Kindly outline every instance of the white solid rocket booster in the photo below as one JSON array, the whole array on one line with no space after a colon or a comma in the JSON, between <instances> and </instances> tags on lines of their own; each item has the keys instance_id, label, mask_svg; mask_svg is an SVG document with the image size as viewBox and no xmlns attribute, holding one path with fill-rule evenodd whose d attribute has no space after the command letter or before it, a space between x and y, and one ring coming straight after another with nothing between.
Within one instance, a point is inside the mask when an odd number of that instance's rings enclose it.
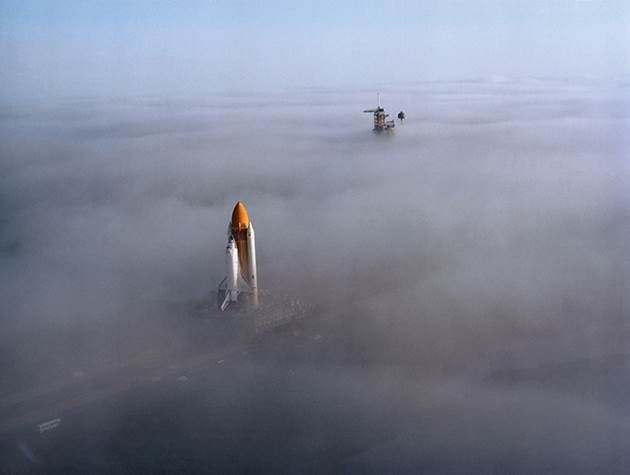
<instances>
[{"instance_id":1,"label":"white solid rocket booster","mask_svg":"<svg viewBox=\"0 0 630 475\"><path fill-rule=\"evenodd\" d=\"M226 294L225 299L221 307L222 311L226 309L230 302L234 302L238 301L238 285L239 271L238 252L235 241L232 236L229 236L226 251L226 265L227 269L226 288Z\"/></svg>"},{"instance_id":2,"label":"white solid rocket booster","mask_svg":"<svg viewBox=\"0 0 630 475\"><path fill-rule=\"evenodd\" d=\"M247 230L247 242L249 258L249 282L252 294L252 304L254 307L258 306L258 295L257 272L256 255L255 238L255 234L252 222L250 220Z\"/></svg>"},{"instance_id":3,"label":"white solid rocket booster","mask_svg":"<svg viewBox=\"0 0 630 475\"><path fill-rule=\"evenodd\" d=\"M253 307L258 306L258 293L255 236L253 225L249 219L245 206L239 200L236 204L232 214L232 218L228 226L228 242L226 248L226 268L225 289L221 288L223 283L219 285L219 295L222 299L220 307L223 312L233 302L238 302L241 294L246 295L249 304Z\"/></svg>"}]
</instances>

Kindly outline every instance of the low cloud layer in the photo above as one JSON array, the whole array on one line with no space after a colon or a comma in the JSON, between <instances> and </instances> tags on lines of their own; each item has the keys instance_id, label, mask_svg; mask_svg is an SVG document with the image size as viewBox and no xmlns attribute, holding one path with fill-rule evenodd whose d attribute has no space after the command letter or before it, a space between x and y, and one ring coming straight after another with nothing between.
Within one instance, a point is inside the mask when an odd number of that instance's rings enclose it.
<instances>
[{"instance_id":1,"label":"low cloud layer","mask_svg":"<svg viewBox=\"0 0 630 475\"><path fill-rule=\"evenodd\" d=\"M439 410L455 421L460 410L471 431L479 422L470 412L499 417L493 408L533 406L492 432L487 444L496 448L515 426L529 434L526 419L542 405L559 405L557 388L529 397L531 388L504 389L492 371L557 365L567 361L596 359L628 351L628 247L630 198L627 160L630 96L624 84L509 80L425 83L382 90L383 104L393 115L403 108L409 119L390 136L372 134L370 115L360 112L374 103L373 93L311 90L270 96L134 97L111 101L84 98L7 106L0 116L0 261L4 281L0 294L4 307L0 346L13 363L2 384L7 388L46 379L34 369L41 361L24 346L57 331L61 341L72 333L80 343L47 355L47 364L61 372L77 359L98 361L111 353L134 353L125 336L135 322L147 322L169 302L202 299L223 277L225 227L235 201L244 200L256 227L261 285L273 292L297 295L313 305L327 334L337 336L325 348L344 362L338 376L354 382L361 366L361 378L386 378L397 400L411 413L418 414L408 396L409 387L430 379L432 394L451 388L458 400ZM579 423L583 433L627 430L625 423L595 408ZM430 423L427 450L442 454L467 441ZM575 417L581 417L582 385L570 390ZM165 329L158 327L147 331L147 345ZM370 453L351 461L358 471ZM322 390L336 392L337 384L322 382ZM553 456L562 459L571 448L564 446ZM549 451L562 439L551 434ZM568 415L559 423L570 427L574 416ZM470 405L459 400L470 390ZM629 413L615 406L624 422ZM316 377L327 379L329 366ZM370 400L387 405L385 397Z\"/></svg>"}]
</instances>

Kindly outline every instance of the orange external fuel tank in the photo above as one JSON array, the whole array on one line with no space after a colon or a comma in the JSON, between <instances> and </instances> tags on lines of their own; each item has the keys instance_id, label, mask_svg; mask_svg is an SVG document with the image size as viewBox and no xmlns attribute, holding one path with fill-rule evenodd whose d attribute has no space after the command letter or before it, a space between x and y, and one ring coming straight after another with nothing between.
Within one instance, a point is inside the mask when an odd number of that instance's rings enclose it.
<instances>
[{"instance_id":1,"label":"orange external fuel tank","mask_svg":"<svg viewBox=\"0 0 630 475\"><path fill-rule=\"evenodd\" d=\"M238 252L241 275L246 282L250 282L249 262L247 238L247 231L250 222L247 211L244 205L241 201L238 201L233 209L231 221L231 231L235 241Z\"/></svg>"}]
</instances>

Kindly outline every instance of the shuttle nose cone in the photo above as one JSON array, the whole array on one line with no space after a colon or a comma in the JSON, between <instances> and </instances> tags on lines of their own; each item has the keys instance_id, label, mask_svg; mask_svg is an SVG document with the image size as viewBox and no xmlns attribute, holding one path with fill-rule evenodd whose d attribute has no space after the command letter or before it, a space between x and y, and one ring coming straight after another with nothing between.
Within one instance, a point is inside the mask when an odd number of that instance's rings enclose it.
<instances>
[{"instance_id":1,"label":"shuttle nose cone","mask_svg":"<svg viewBox=\"0 0 630 475\"><path fill-rule=\"evenodd\" d=\"M235 206L233 210L231 222L231 226L233 231L238 231L247 229L249 225L249 219L247 211L243 203L238 201Z\"/></svg>"}]
</instances>

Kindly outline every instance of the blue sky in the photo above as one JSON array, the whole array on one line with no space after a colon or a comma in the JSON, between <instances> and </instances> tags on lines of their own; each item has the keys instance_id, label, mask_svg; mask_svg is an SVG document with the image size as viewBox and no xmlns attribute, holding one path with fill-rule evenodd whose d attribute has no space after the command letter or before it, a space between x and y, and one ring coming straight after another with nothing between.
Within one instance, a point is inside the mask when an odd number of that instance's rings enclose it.
<instances>
[{"instance_id":1,"label":"blue sky","mask_svg":"<svg viewBox=\"0 0 630 475\"><path fill-rule=\"evenodd\" d=\"M0 76L3 97L87 94L190 93L207 91L262 90L317 86L366 86L392 82L508 76L584 76L608 79L624 79L630 75L630 8L625 1L572 0L538 1L389 1L315 2L206 0L202 1L3 1L0 5Z\"/></svg>"}]
</instances>

